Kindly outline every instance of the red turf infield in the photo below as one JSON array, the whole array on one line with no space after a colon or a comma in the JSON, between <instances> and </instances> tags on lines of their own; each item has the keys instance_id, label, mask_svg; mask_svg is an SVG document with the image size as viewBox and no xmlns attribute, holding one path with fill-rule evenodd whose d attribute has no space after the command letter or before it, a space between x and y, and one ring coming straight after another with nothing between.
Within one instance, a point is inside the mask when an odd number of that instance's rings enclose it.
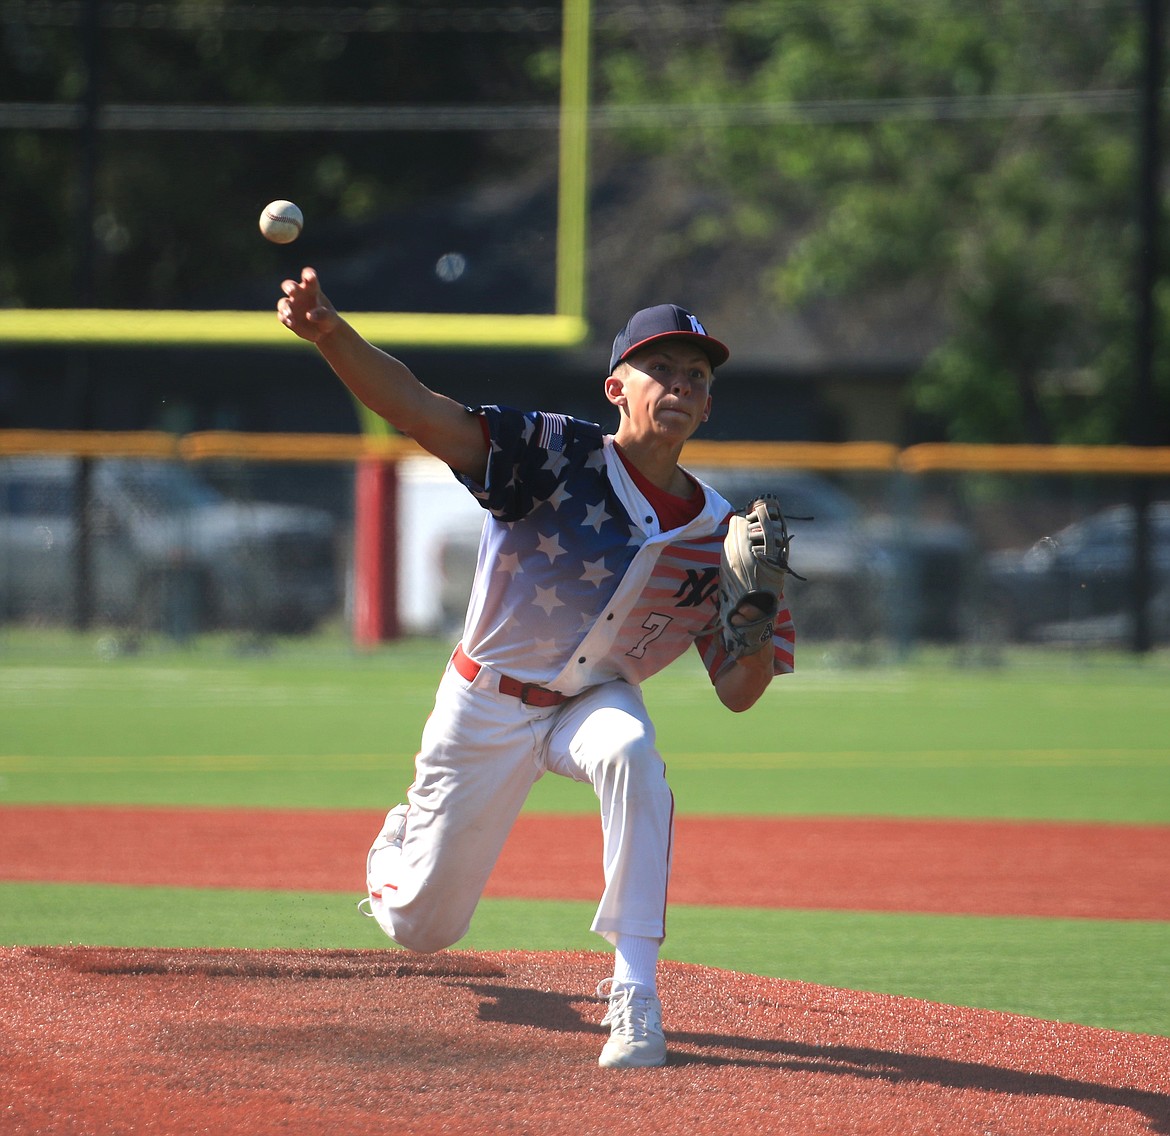
<instances>
[{"instance_id":1,"label":"red turf infield","mask_svg":"<svg viewBox=\"0 0 1170 1136\"><path fill-rule=\"evenodd\" d=\"M1170 826L836 818L681 818L677 822L671 902L703 905L1170 920ZM365 853L383 818L368 812L27 806L0 808L0 879L186 886L361 891ZM600 836L593 816L521 816L487 889L491 896L596 900L600 889Z\"/></svg>"},{"instance_id":2,"label":"red turf infield","mask_svg":"<svg viewBox=\"0 0 1170 1136\"><path fill-rule=\"evenodd\" d=\"M735 974L668 961L660 971L671 1057L666 1069L618 1073L597 1069L602 1007L589 993L609 969L605 954L230 951L43 947L0 949L0 1131L15 1135L155 1133L341 1134L488 1133L776 1133L782 1136L1131 1136L1170 1133L1170 1040ZM1170 827L881 821L681 819L678 825L675 902L1163 919L1170 917ZM360 891L360 864L379 817L369 813L30 807L0 808L0 878ZM524 817L517 827L489 889L496 895L596 898L597 824L590 818Z\"/></svg>"}]
</instances>

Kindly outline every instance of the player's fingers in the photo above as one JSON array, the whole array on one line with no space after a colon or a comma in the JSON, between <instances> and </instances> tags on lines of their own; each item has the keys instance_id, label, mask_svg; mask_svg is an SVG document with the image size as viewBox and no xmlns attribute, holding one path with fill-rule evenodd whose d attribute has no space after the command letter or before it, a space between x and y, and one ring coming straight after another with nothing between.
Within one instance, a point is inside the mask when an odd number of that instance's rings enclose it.
<instances>
[{"instance_id":1,"label":"player's fingers","mask_svg":"<svg viewBox=\"0 0 1170 1136\"><path fill-rule=\"evenodd\" d=\"M303 305L297 303L295 296L291 298L283 298L277 302L276 309L277 316L281 323L293 330L298 332L303 329L306 323L312 321L314 309L305 309Z\"/></svg>"}]
</instances>

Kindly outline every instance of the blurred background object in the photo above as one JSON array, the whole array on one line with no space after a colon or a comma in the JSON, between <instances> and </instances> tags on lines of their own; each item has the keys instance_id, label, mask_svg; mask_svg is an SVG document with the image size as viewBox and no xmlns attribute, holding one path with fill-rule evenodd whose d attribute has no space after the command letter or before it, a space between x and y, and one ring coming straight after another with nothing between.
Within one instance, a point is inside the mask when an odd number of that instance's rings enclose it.
<instances>
[{"instance_id":1,"label":"blurred background object","mask_svg":"<svg viewBox=\"0 0 1170 1136\"><path fill-rule=\"evenodd\" d=\"M336 613L341 598L336 522L326 511L298 505L229 500L183 463L110 458L96 463L91 498L85 505L91 537L93 623L139 634L162 633L181 640L203 631L244 630L255 634L308 633ZM73 620L78 595L73 568L77 537L76 458L5 458L0 465L0 609L5 619L65 624Z\"/></svg>"},{"instance_id":2,"label":"blurred background object","mask_svg":"<svg viewBox=\"0 0 1170 1136\"><path fill-rule=\"evenodd\" d=\"M1098 0L974 7L965 0L792 2L671 0L648 6L595 0L452 6L423 3L270 6L250 0L163 5L132 0L14 0L0 14L0 429L358 434L370 425L310 351L279 337L270 315L279 279L314 263L339 306L367 317L428 383L464 401L548 407L608 424L598 385L612 334L633 309L667 299L690 306L732 349L704 441L1070 446L1170 447L1170 299L1162 247L1164 3ZM1053 473L967 470L898 476L811 467L786 475L785 492L819 492L820 517L797 528L796 553L809 561L809 586L791 595L812 638L965 643L1040 634L1018 580L993 554L1028 547L1109 507L1129 507L1130 569L1114 578L1118 604L1090 615L1121 622L1144 651L1163 604L1155 503L1168 497L1159 474L1089 471L1079 480ZM331 611L353 614L353 466L250 461L193 469L236 507L302 506L328 513L337 552ZM406 630L449 625L465 585L473 517L431 540L430 500L452 489L430 472L400 486L402 515L428 536L405 542L404 579L424 579L427 597L398 580ZM74 465L71 608L79 628L108 617L111 600L91 593L99 558L98 465L81 453ZM253 218L266 200L289 196L312 221L293 250L259 240ZM180 605L213 622L243 608L224 600ZM203 596L213 585L184 567L182 594ZM271 625L311 622L308 602Z\"/></svg>"}]
</instances>

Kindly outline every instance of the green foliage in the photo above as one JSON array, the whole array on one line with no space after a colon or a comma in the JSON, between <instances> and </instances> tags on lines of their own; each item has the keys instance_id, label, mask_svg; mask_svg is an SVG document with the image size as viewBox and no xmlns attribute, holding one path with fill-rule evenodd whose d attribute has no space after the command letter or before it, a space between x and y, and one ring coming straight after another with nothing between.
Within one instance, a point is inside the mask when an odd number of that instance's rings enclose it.
<instances>
[{"instance_id":1,"label":"green foliage","mask_svg":"<svg viewBox=\"0 0 1170 1136\"><path fill-rule=\"evenodd\" d=\"M731 112L789 108L770 125L741 125L631 131L628 144L667 152L728 199L721 235L731 241L751 225L755 250L773 249L765 275L775 304L814 306L828 297L843 311L886 294L915 307L923 323L936 327L940 347L917 378L913 393L918 406L944 422L955 440L1104 442L1125 440L1132 385L1136 99L1095 114L1088 96L1138 87L1141 30L1136 9L1119 3L1072 5L986 5L957 0L750 3L729 4L721 33L671 53L660 66L645 67L634 48L616 46L602 56L607 99L627 104L725 105ZM1159 376L1163 397L1170 398L1165 346ZM764 217L772 239L761 240Z\"/></svg>"}]
</instances>

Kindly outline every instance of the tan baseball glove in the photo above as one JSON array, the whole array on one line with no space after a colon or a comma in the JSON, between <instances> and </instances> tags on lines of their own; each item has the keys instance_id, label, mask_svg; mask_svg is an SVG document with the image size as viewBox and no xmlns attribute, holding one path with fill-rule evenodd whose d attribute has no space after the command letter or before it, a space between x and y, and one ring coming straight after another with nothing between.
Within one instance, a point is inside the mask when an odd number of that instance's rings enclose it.
<instances>
[{"instance_id":1,"label":"tan baseball glove","mask_svg":"<svg viewBox=\"0 0 1170 1136\"><path fill-rule=\"evenodd\" d=\"M723 646L733 658L740 658L754 654L770 646L785 578L789 574L803 580L788 564L790 537L777 498L771 494L761 494L746 508L732 514L723 547L720 572L719 613Z\"/></svg>"}]
</instances>

